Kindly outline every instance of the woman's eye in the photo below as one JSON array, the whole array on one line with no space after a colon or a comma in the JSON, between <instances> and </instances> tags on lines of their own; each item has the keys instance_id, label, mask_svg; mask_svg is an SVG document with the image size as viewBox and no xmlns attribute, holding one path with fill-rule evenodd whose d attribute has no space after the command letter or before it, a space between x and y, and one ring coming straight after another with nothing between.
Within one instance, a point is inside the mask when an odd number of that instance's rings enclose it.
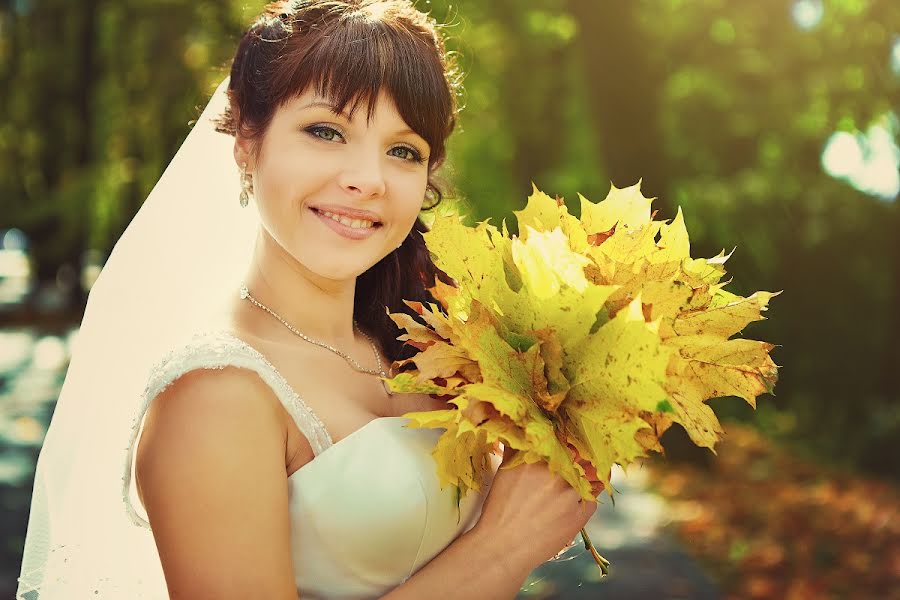
<instances>
[{"instance_id":1,"label":"woman's eye","mask_svg":"<svg viewBox=\"0 0 900 600\"><path fill-rule=\"evenodd\" d=\"M342 140L343 136L339 131L332 127L323 125L316 125L305 128L305 131L312 136L325 141L333 141ZM403 146L396 146L389 150L389 154L398 158L412 162L419 163L423 163L425 160L420 153L411 147Z\"/></svg>"},{"instance_id":2,"label":"woman's eye","mask_svg":"<svg viewBox=\"0 0 900 600\"><path fill-rule=\"evenodd\" d=\"M389 151L392 155L402 159L420 163L423 162L421 155L413 149L405 146L398 146L393 148Z\"/></svg>"},{"instance_id":3,"label":"woman's eye","mask_svg":"<svg viewBox=\"0 0 900 600\"><path fill-rule=\"evenodd\" d=\"M313 126L306 129L306 131L315 137L328 141L333 141L337 138L343 137L336 129L325 126Z\"/></svg>"}]
</instances>

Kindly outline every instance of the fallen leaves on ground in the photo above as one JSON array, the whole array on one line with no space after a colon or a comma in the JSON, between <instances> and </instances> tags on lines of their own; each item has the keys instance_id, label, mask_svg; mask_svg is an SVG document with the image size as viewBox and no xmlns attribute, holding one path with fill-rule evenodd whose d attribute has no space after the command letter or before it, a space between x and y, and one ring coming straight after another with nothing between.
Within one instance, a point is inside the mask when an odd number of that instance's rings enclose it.
<instances>
[{"instance_id":1,"label":"fallen leaves on ground","mask_svg":"<svg viewBox=\"0 0 900 600\"><path fill-rule=\"evenodd\" d=\"M648 461L654 488L672 505L672 528L691 553L708 566L722 584L724 599L826 600L831 599L900 599L900 490L894 485L799 459L749 426L728 423L724 440L717 445L718 455L708 469L664 461Z\"/></svg>"}]
</instances>

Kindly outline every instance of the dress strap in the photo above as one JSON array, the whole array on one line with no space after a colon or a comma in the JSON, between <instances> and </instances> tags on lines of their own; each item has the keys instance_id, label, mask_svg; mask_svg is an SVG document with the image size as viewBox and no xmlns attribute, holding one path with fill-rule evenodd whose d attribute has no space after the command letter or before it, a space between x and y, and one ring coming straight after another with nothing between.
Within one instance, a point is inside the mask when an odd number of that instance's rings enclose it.
<instances>
[{"instance_id":1,"label":"dress strap","mask_svg":"<svg viewBox=\"0 0 900 600\"><path fill-rule=\"evenodd\" d=\"M151 369L145 390L142 394L140 408L134 419L127 452L123 485L123 495L129 515L136 524L149 528L149 522L134 511L134 505L139 502L133 480L135 449L150 402L180 377L195 369L222 369L230 365L255 371L274 392L308 441L316 456L332 445L332 440L320 418L312 411L269 360L264 355L244 341L227 331L197 333L189 342L169 352Z\"/></svg>"}]
</instances>

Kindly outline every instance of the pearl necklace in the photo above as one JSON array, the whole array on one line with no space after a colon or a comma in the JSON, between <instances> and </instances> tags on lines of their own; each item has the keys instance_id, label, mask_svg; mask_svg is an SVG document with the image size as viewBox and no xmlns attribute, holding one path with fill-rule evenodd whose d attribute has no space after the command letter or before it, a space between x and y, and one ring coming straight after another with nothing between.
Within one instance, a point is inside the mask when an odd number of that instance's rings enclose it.
<instances>
[{"instance_id":1,"label":"pearl necklace","mask_svg":"<svg viewBox=\"0 0 900 600\"><path fill-rule=\"evenodd\" d=\"M243 284L240 289L240 297L249 301L257 307L269 313L285 326L288 330L306 341L329 350L345 359L357 371L367 374L379 376L385 378L392 377L383 369L380 355L371 337L359 328L354 318L353 322L354 330L362 334L369 342L375 355L378 366L378 369L368 369L362 366L350 356L331 346L319 341L310 338L298 330L267 306L259 301L251 295L247 287ZM382 384L388 395L393 395L393 393L387 384L382 379Z\"/></svg>"}]
</instances>

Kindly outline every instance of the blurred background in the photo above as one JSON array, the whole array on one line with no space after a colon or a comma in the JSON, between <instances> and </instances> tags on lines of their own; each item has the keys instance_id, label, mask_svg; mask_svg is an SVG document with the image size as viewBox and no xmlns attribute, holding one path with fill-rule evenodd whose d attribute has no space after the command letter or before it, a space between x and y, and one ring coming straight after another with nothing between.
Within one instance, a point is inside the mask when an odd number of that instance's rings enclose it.
<instances>
[{"instance_id":1,"label":"blurred background","mask_svg":"<svg viewBox=\"0 0 900 600\"><path fill-rule=\"evenodd\" d=\"M579 215L578 192L595 202L604 198L612 183L621 188L638 182L663 220L684 212L695 258L736 250L727 264L733 294L785 290L771 302L766 321L752 323L741 335L778 344L771 356L781 368L774 395L760 396L756 411L736 397L710 401L728 431L716 454L694 448L677 426L665 435L666 456L614 474L622 489L613 507L607 497L591 524L592 540L613 563L613 575L600 584L592 560L578 547L532 574L521 596L536 598L900 598L900 162L900 3L895 0L463 0L415 2L438 19L466 75L459 126L452 139L446 174L472 218L498 220L523 207L532 185L566 198L571 213ZM59 392L88 291L110 250L164 169L229 65L237 38L264 2L221 0L6 0L0 4L0 517L0 597L14 596L29 508L34 465Z\"/></svg>"}]
</instances>

